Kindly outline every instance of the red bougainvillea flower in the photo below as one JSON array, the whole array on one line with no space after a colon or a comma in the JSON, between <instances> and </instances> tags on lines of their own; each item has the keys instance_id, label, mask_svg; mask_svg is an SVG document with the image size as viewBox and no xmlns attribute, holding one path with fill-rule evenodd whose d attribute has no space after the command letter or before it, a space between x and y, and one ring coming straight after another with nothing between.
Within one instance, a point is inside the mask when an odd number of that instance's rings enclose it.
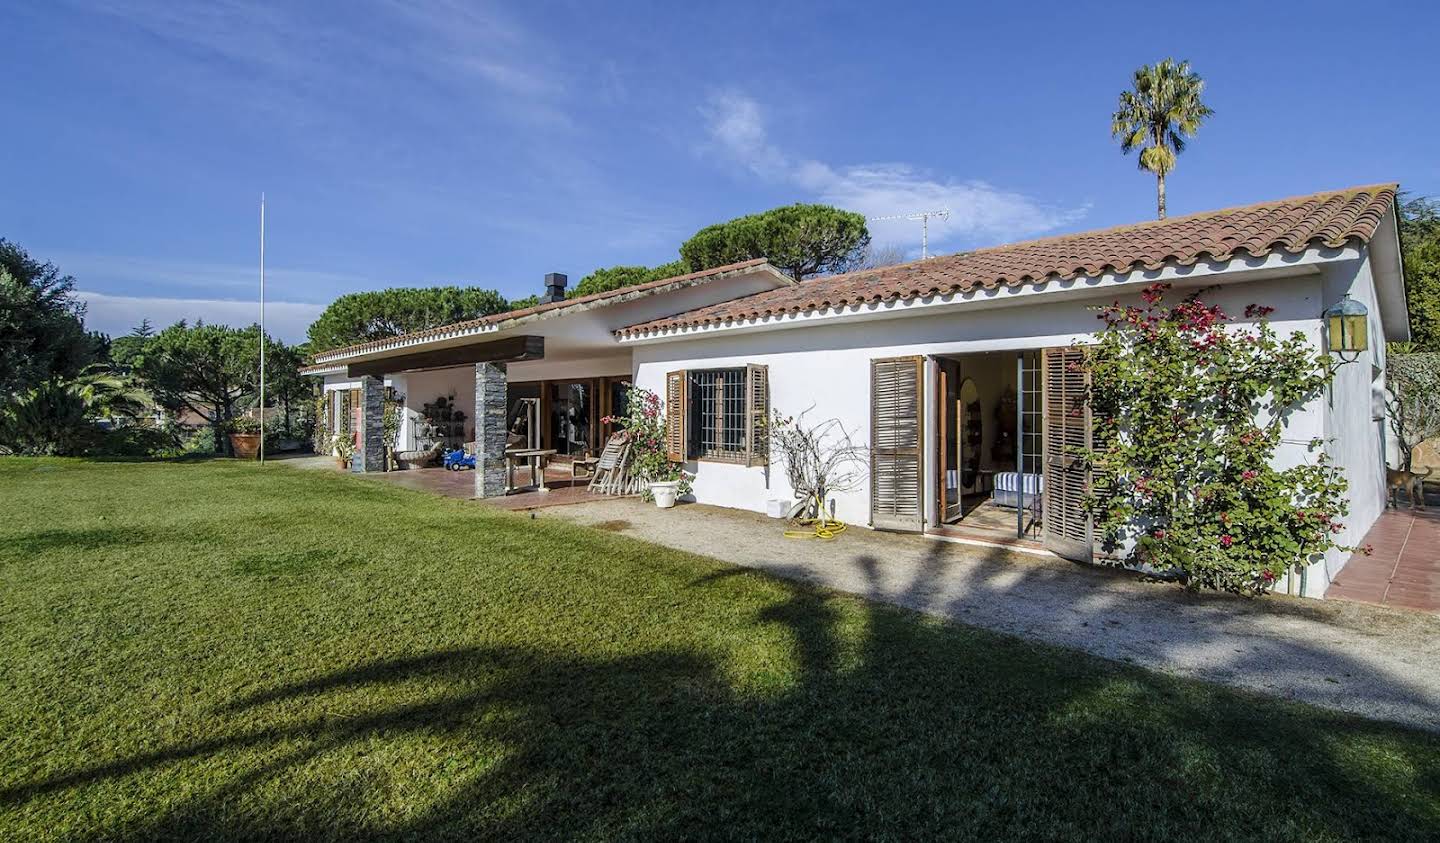
<instances>
[{"instance_id":1,"label":"red bougainvillea flower","mask_svg":"<svg viewBox=\"0 0 1440 843\"><path fill-rule=\"evenodd\" d=\"M1242 479L1246 481L1255 479L1258 475L1258 472L1254 470L1247 470L1242 473Z\"/></svg>"},{"instance_id":2,"label":"red bougainvillea flower","mask_svg":"<svg viewBox=\"0 0 1440 843\"><path fill-rule=\"evenodd\" d=\"M1268 570L1263 570L1261 575L1264 580L1268 582L1273 582L1276 578L1274 573Z\"/></svg>"},{"instance_id":3,"label":"red bougainvillea flower","mask_svg":"<svg viewBox=\"0 0 1440 843\"><path fill-rule=\"evenodd\" d=\"M1233 538L1227 534L1220 536L1219 540L1220 544L1224 547L1230 547L1233 543Z\"/></svg>"},{"instance_id":4,"label":"red bougainvillea flower","mask_svg":"<svg viewBox=\"0 0 1440 843\"><path fill-rule=\"evenodd\" d=\"M1167 531L1163 529L1156 529L1153 533L1154 538L1161 540L1164 540L1168 535Z\"/></svg>"}]
</instances>

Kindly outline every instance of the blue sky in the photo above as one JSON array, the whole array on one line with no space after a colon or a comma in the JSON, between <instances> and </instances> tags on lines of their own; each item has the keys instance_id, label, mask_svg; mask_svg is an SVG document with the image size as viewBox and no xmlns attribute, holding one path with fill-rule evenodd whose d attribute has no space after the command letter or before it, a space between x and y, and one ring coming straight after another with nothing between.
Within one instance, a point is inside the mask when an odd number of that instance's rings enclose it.
<instances>
[{"instance_id":1,"label":"blue sky","mask_svg":"<svg viewBox=\"0 0 1440 843\"><path fill-rule=\"evenodd\" d=\"M947 205L954 216L932 227L932 245L943 252L1151 218L1155 185L1108 137L1108 118L1134 67L1168 55L1190 59L1206 79L1215 116L1181 159L1168 187L1172 214L1390 179L1418 195L1440 195L1440 59L1432 40L1440 25L1438 4L1000 3L486 3L450 1L303 3L56 0L5 9L7 128L1 139L0 233L77 277L95 328L121 334L144 314L161 324L183 317L242 323L254 320L258 195L268 198L267 312L273 332L295 341L322 306L343 292L399 285L474 283L517 297L538 291L545 271L567 272L573 282L600 265L668 262L681 241L702 225L793 201L829 201L874 217ZM918 223L877 223L874 239L919 253Z\"/></svg>"}]
</instances>

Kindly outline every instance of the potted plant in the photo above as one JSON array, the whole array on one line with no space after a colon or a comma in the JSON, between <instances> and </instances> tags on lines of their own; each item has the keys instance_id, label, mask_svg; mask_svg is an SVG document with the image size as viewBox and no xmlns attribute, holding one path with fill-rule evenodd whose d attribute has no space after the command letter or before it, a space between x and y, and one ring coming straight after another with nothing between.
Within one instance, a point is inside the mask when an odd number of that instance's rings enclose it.
<instances>
[{"instance_id":1,"label":"potted plant","mask_svg":"<svg viewBox=\"0 0 1440 843\"><path fill-rule=\"evenodd\" d=\"M338 466L342 469L349 469L353 457L356 449L352 437L342 434L337 434L331 440L331 451L337 457Z\"/></svg>"},{"instance_id":2,"label":"potted plant","mask_svg":"<svg viewBox=\"0 0 1440 843\"><path fill-rule=\"evenodd\" d=\"M247 417L241 417L232 420L229 425L228 437L235 457L239 459L253 459L257 456L263 430L263 426L259 420Z\"/></svg>"},{"instance_id":3,"label":"potted plant","mask_svg":"<svg viewBox=\"0 0 1440 843\"><path fill-rule=\"evenodd\" d=\"M667 461L650 476L648 486L649 493L658 508L673 508L679 497L691 493L691 478L677 463Z\"/></svg>"},{"instance_id":4,"label":"potted plant","mask_svg":"<svg viewBox=\"0 0 1440 843\"><path fill-rule=\"evenodd\" d=\"M651 391L633 386L629 392L626 415L622 416L606 416L601 423L617 425L629 437L628 473L639 481L642 499L654 501L659 508L672 508L678 498L690 493L693 476L684 471L681 463L670 460L665 447L664 420L659 397Z\"/></svg>"}]
</instances>

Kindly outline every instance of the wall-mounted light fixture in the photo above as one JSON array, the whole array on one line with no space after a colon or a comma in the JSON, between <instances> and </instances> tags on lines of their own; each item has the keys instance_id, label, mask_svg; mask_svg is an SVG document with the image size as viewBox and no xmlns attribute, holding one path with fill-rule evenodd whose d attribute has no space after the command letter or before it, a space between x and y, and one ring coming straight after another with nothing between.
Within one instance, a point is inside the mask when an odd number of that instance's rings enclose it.
<instances>
[{"instance_id":1,"label":"wall-mounted light fixture","mask_svg":"<svg viewBox=\"0 0 1440 843\"><path fill-rule=\"evenodd\" d=\"M1343 362L1352 362L1368 349L1368 310L1364 304L1350 298L1347 293L1342 299L1323 313L1327 326L1329 352L1338 354Z\"/></svg>"}]
</instances>

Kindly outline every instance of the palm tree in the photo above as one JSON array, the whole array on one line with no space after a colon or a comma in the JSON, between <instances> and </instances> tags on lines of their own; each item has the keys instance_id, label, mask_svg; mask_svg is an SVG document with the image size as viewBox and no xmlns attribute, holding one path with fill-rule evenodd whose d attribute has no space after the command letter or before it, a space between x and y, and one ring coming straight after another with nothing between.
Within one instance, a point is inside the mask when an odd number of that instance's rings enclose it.
<instances>
[{"instance_id":1,"label":"palm tree","mask_svg":"<svg viewBox=\"0 0 1440 843\"><path fill-rule=\"evenodd\" d=\"M1166 217L1165 176L1174 168L1178 154L1184 150L1187 139L1194 135L1203 121L1214 113L1200 100L1205 83L1191 68L1188 61L1176 62L1169 57L1153 65L1143 66L1135 71L1133 89L1121 93L1118 107L1112 118L1112 135L1120 140L1122 150L1125 154L1140 148L1139 168L1156 174L1158 218Z\"/></svg>"}]
</instances>

